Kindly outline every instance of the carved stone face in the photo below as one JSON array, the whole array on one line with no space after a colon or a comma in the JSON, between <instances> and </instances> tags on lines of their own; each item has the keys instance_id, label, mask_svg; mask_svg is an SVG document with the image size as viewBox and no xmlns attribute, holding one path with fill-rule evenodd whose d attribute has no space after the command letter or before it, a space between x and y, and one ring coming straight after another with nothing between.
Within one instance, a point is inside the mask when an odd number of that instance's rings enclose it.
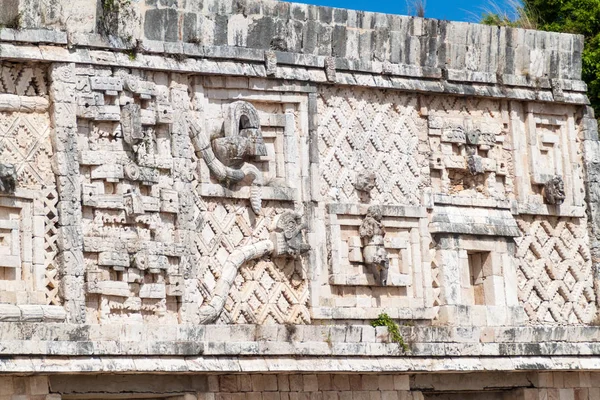
<instances>
[{"instance_id":1,"label":"carved stone face","mask_svg":"<svg viewBox=\"0 0 600 400\"><path fill-rule=\"evenodd\" d=\"M382 219L382 211L380 207L378 206L370 206L367 212L367 217L371 217L377 221L381 221Z\"/></svg>"},{"instance_id":2,"label":"carved stone face","mask_svg":"<svg viewBox=\"0 0 600 400\"><path fill-rule=\"evenodd\" d=\"M472 130L467 133L466 138L467 144L474 145L478 145L479 143L480 131L478 130Z\"/></svg>"},{"instance_id":3,"label":"carved stone face","mask_svg":"<svg viewBox=\"0 0 600 400\"><path fill-rule=\"evenodd\" d=\"M284 213L280 218L278 224L278 228L286 234L290 234L294 233L299 224L298 218L299 217L292 213Z\"/></svg>"},{"instance_id":4,"label":"carved stone face","mask_svg":"<svg viewBox=\"0 0 600 400\"><path fill-rule=\"evenodd\" d=\"M555 177L549 180L544 186L544 192L543 190L545 200L549 204L559 205L563 203L566 197L565 192L563 179L559 176L555 176Z\"/></svg>"},{"instance_id":5,"label":"carved stone face","mask_svg":"<svg viewBox=\"0 0 600 400\"><path fill-rule=\"evenodd\" d=\"M376 181L376 176L374 172L362 171L357 174L355 185L355 188L360 191L365 192L369 192L375 187Z\"/></svg>"}]
</instances>

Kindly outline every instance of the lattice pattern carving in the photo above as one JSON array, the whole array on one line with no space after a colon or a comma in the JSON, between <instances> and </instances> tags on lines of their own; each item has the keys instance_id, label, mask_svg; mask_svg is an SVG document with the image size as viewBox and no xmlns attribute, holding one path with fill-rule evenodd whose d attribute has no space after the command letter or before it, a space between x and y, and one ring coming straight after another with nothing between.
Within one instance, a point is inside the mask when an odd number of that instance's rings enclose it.
<instances>
[{"instance_id":1,"label":"lattice pattern carving","mask_svg":"<svg viewBox=\"0 0 600 400\"><path fill-rule=\"evenodd\" d=\"M309 323L308 302L308 284L305 278L300 260L264 258L246 263L241 269L236 278L220 320L227 323ZM289 209L279 202L272 201L264 203L263 212L259 215L253 215L247 200L213 199L204 199L196 195L196 205L200 218L196 247L200 260L199 265L205 266L205 270L198 273L201 277L199 291L204 299L209 300L224 263L231 252L236 248L261 241L269 238L269 230L275 217Z\"/></svg>"},{"instance_id":2,"label":"lattice pattern carving","mask_svg":"<svg viewBox=\"0 0 600 400\"><path fill-rule=\"evenodd\" d=\"M4 163L14 166L17 177L15 197L13 203L6 203L6 207L0 211L0 218L9 224L16 224L15 231L20 240L21 247L18 262L3 274L2 282L7 301L12 302L14 297L18 303L61 305L57 287L56 250L58 213L57 208L58 197L51 163L53 152L50 136L50 117L39 108L36 113L16 112L0 114L0 159ZM21 64L0 63L0 92L26 96L40 96L47 95L46 70L43 66L29 66ZM20 208L20 218L17 220L11 217L16 210L15 206Z\"/></svg>"},{"instance_id":3,"label":"lattice pattern carving","mask_svg":"<svg viewBox=\"0 0 600 400\"><path fill-rule=\"evenodd\" d=\"M373 171L376 175L375 186L370 194L373 203L388 204L418 205L423 187L426 183L426 175L422 171L427 162L424 156L419 153L419 132L425 132L426 121L419 117L417 97L409 95L376 91L328 88L323 90L319 98L319 149L321 164L321 194L333 201L344 203L356 203L360 201L360 195L355 188L356 176L362 170Z\"/></svg>"},{"instance_id":4,"label":"lattice pattern carving","mask_svg":"<svg viewBox=\"0 0 600 400\"><path fill-rule=\"evenodd\" d=\"M3 162L13 164L16 169L18 180L18 187L35 189L43 186L54 185L54 177L51 167L52 149L49 136L50 130L50 122L47 114L10 113L12 114L2 114L0 121L0 158Z\"/></svg>"},{"instance_id":5,"label":"lattice pattern carving","mask_svg":"<svg viewBox=\"0 0 600 400\"><path fill-rule=\"evenodd\" d=\"M441 276L440 266L438 263L439 260L436 257L436 251L434 247L432 247L429 252L431 261L432 259L431 266L432 288L432 294L433 306L439 306L441 303Z\"/></svg>"},{"instance_id":6,"label":"lattice pattern carving","mask_svg":"<svg viewBox=\"0 0 600 400\"><path fill-rule=\"evenodd\" d=\"M535 323L589 323L594 317L596 313L595 297L593 287L592 261L589 249L589 242L585 219L530 216L522 216L517 220L522 236L515 239L517 246L516 256L518 263L517 271L519 290L519 299L531 321Z\"/></svg>"}]
</instances>

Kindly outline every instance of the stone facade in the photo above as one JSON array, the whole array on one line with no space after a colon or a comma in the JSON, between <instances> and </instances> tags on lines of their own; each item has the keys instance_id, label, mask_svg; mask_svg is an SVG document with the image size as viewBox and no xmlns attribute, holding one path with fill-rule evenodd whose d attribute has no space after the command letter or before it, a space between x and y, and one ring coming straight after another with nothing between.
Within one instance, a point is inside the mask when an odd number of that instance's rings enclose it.
<instances>
[{"instance_id":1,"label":"stone facade","mask_svg":"<svg viewBox=\"0 0 600 400\"><path fill-rule=\"evenodd\" d=\"M598 265L600 152L597 125L581 80L582 37L276 2L212 0L207 2L55 0L42 2L11 0L0 12L0 103L0 400L163 398L194 400L600 400L600 270Z\"/></svg>"}]
</instances>

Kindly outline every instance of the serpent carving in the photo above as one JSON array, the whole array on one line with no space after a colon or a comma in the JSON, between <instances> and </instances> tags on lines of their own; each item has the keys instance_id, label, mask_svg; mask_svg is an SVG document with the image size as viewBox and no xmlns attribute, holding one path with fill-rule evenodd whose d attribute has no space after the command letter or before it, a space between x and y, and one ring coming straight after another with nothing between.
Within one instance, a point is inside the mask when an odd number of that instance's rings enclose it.
<instances>
[{"instance_id":1,"label":"serpent carving","mask_svg":"<svg viewBox=\"0 0 600 400\"><path fill-rule=\"evenodd\" d=\"M190 118L190 137L196 153L205 161L212 174L221 182L239 182L249 177L251 182L250 195L251 207L256 214L260 213L262 206L262 189L263 181L262 172L254 165L248 162L251 158L267 155L260 128L260 121L256 109L249 103L242 101L236 101L229 106L229 114L225 122L224 132L225 136L216 138L211 141L198 122Z\"/></svg>"},{"instance_id":2,"label":"serpent carving","mask_svg":"<svg viewBox=\"0 0 600 400\"><path fill-rule=\"evenodd\" d=\"M200 323L205 324L214 322L220 315L224 308L227 297L241 266L246 262L270 254L274 257L286 257L297 258L310 250L310 245L304 242L303 232L307 227L298 213L287 211L277 217L274 222L274 227L270 240L263 240L253 244L240 247L234 250L228 257L224 264L223 269L215 287L211 301L207 304L201 307L199 311Z\"/></svg>"}]
</instances>

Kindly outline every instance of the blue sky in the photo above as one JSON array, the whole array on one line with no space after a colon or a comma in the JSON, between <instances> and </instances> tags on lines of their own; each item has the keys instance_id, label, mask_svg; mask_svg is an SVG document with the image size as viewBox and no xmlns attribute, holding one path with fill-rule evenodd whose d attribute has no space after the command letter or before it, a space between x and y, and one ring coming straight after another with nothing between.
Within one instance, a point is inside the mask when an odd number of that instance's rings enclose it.
<instances>
[{"instance_id":1,"label":"blue sky","mask_svg":"<svg viewBox=\"0 0 600 400\"><path fill-rule=\"evenodd\" d=\"M491 0L426 0L426 17L447 20L452 20L472 22L478 22L480 16L484 10L493 9L489 4L494 4L501 9L511 9L507 4L509 0L497 0L492 2ZM296 2L336 7L347 8L369 11L390 13L407 15L407 0L311 0L291 0Z\"/></svg>"}]
</instances>

